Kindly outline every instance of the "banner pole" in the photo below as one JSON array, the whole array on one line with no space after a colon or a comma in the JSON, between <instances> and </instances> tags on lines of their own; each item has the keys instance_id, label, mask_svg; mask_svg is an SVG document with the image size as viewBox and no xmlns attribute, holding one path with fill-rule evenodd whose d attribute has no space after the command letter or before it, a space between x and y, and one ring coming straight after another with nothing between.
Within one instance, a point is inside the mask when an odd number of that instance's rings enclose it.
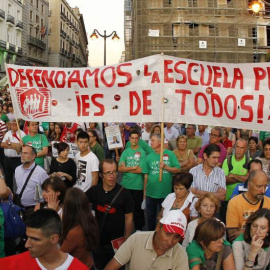
<instances>
[{"instance_id":1,"label":"banner pole","mask_svg":"<svg viewBox=\"0 0 270 270\"><path fill-rule=\"evenodd\" d=\"M161 140L160 155L160 164L163 160L163 156L164 146L164 122L161 122ZM162 181L163 169L164 168L159 168L159 179L160 183ZM163 121L163 118L162 119Z\"/></svg>"}]
</instances>

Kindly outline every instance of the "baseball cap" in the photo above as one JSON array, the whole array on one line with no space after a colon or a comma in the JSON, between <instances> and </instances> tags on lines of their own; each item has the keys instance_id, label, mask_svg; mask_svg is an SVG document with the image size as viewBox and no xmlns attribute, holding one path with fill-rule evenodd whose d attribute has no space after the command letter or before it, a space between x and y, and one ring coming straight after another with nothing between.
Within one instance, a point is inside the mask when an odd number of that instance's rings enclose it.
<instances>
[{"instance_id":1,"label":"baseball cap","mask_svg":"<svg viewBox=\"0 0 270 270\"><path fill-rule=\"evenodd\" d=\"M171 233L176 233L180 235L180 236L184 238L187 224L187 220L185 215L179 210L171 210L164 216L160 219L160 223L163 224L163 228L166 232Z\"/></svg>"}]
</instances>

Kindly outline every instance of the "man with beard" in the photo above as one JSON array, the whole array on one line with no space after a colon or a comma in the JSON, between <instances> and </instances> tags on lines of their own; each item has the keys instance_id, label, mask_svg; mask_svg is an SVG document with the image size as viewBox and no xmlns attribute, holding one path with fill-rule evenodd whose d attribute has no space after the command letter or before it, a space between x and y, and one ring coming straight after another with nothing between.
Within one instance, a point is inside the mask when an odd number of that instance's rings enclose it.
<instances>
[{"instance_id":1,"label":"man with beard","mask_svg":"<svg viewBox=\"0 0 270 270\"><path fill-rule=\"evenodd\" d=\"M251 214L257 210L261 208L270 208L270 198L264 196L267 185L267 175L261 170L254 170L250 172L248 180L248 191L238 195L233 198L229 201L226 219L227 221L228 236L230 241L233 241L239 234L243 233L246 221Z\"/></svg>"}]
</instances>

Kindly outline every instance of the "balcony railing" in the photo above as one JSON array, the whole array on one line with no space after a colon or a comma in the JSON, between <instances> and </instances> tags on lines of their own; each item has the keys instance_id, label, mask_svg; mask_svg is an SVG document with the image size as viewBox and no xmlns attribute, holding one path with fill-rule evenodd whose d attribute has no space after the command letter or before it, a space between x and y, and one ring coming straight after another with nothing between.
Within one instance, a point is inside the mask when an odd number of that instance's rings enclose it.
<instances>
[{"instance_id":1,"label":"balcony railing","mask_svg":"<svg viewBox=\"0 0 270 270\"><path fill-rule=\"evenodd\" d=\"M10 23L14 25L15 23L15 18L13 16L9 15L8 15L6 20L8 24L9 23Z\"/></svg>"},{"instance_id":2,"label":"balcony railing","mask_svg":"<svg viewBox=\"0 0 270 270\"><path fill-rule=\"evenodd\" d=\"M62 18L65 20L66 20L66 16L64 12L60 11L62 12L60 13Z\"/></svg>"},{"instance_id":3,"label":"balcony railing","mask_svg":"<svg viewBox=\"0 0 270 270\"><path fill-rule=\"evenodd\" d=\"M30 36L28 36L28 43L29 43L38 47L42 49L46 49L46 44L42 41L34 37Z\"/></svg>"},{"instance_id":4,"label":"balcony railing","mask_svg":"<svg viewBox=\"0 0 270 270\"><path fill-rule=\"evenodd\" d=\"M60 33L65 39L66 35L66 32L64 32L61 28Z\"/></svg>"},{"instance_id":5,"label":"balcony railing","mask_svg":"<svg viewBox=\"0 0 270 270\"><path fill-rule=\"evenodd\" d=\"M5 10L4 12L1 8L0 10L0 18L5 19Z\"/></svg>"},{"instance_id":6,"label":"balcony railing","mask_svg":"<svg viewBox=\"0 0 270 270\"><path fill-rule=\"evenodd\" d=\"M73 54L75 53L71 54L71 58L74 60L75 60L75 54Z\"/></svg>"},{"instance_id":7,"label":"balcony railing","mask_svg":"<svg viewBox=\"0 0 270 270\"><path fill-rule=\"evenodd\" d=\"M14 45L10 43L9 44L9 51L15 52L15 45Z\"/></svg>"},{"instance_id":8,"label":"balcony railing","mask_svg":"<svg viewBox=\"0 0 270 270\"><path fill-rule=\"evenodd\" d=\"M0 40L0 48L6 49L6 41Z\"/></svg>"},{"instance_id":9,"label":"balcony railing","mask_svg":"<svg viewBox=\"0 0 270 270\"><path fill-rule=\"evenodd\" d=\"M23 29L23 22L19 20L17 20L16 25L17 28Z\"/></svg>"},{"instance_id":10,"label":"balcony railing","mask_svg":"<svg viewBox=\"0 0 270 270\"><path fill-rule=\"evenodd\" d=\"M23 51L21 47L18 47L17 53L18 55L22 55L23 53Z\"/></svg>"}]
</instances>

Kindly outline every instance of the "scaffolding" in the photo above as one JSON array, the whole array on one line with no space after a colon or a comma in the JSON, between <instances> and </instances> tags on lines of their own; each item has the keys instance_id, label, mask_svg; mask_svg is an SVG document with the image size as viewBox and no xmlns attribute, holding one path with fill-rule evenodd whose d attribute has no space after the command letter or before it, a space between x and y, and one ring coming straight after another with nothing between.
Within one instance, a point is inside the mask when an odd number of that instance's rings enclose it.
<instances>
[{"instance_id":1,"label":"scaffolding","mask_svg":"<svg viewBox=\"0 0 270 270\"><path fill-rule=\"evenodd\" d=\"M267 47L267 25L269 21L264 12L260 12L257 16L248 10L248 0L133 0L129 13L125 11L125 29L129 42L126 46L126 61L161 53L178 57L213 62L242 63L253 62L255 58L259 61L264 61L269 47ZM132 0L125 0L129 2Z\"/></svg>"}]
</instances>

